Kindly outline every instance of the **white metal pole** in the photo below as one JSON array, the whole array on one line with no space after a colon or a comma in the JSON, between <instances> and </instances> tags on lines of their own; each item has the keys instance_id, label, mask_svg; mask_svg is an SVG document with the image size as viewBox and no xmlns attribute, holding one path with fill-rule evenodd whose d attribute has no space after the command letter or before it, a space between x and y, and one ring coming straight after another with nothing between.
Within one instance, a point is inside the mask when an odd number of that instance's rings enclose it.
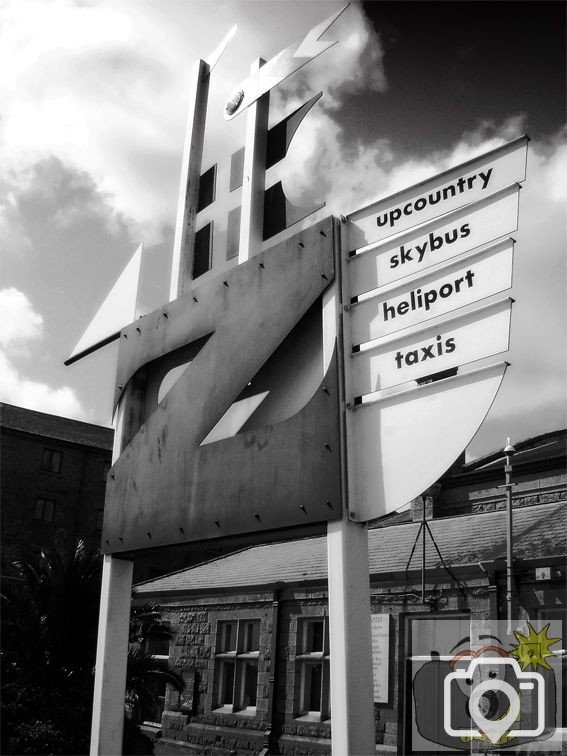
<instances>
[{"instance_id":1,"label":"white metal pole","mask_svg":"<svg viewBox=\"0 0 567 756\"><path fill-rule=\"evenodd\" d=\"M370 592L367 525L349 521L347 508L348 490L346 475L346 435L342 431L341 463L342 495L346 511L342 520L328 523L327 534L330 647L332 756L367 756L375 752L375 736L373 694ZM342 307L340 291L341 269L341 255L338 228L335 238L336 281L323 297L323 348L324 364L328 365L332 349L336 349L339 357L339 374L341 414L345 411L342 332L340 312ZM340 423L344 430L344 418Z\"/></svg>"},{"instance_id":2,"label":"white metal pole","mask_svg":"<svg viewBox=\"0 0 567 756\"><path fill-rule=\"evenodd\" d=\"M103 564L94 689L90 751L91 756L120 756L122 749L129 627L133 571L133 561L118 558L105 554ZM125 411L124 398L116 413L113 455L113 463L120 456L122 445L122 434Z\"/></svg>"},{"instance_id":3,"label":"white metal pole","mask_svg":"<svg viewBox=\"0 0 567 756\"><path fill-rule=\"evenodd\" d=\"M120 756L122 752L129 624L132 584L133 562L105 554L103 568L95 678L90 756Z\"/></svg>"},{"instance_id":4,"label":"white metal pole","mask_svg":"<svg viewBox=\"0 0 567 756\"><path fill-rule=\"evenodd\" d=\"M263 239L263 226L266 152L269 106L269 93L265 93L247 108L247 116L243 175L241 217L239 243L239 264L245 262L261 250ZM250 73L256 71L266 62L260 58L251 65Z\"/></svg>"},{"instance_id":5,"label":"white metal pole","mask_svg":"<svg viewBox=\"0 0 567 756\"><path fill-rule=\"evenodd\" d=\"M210 76L210 67L204 60L199 60L193 67L191 78L190 96L179 190L173 253L170 292L170 302L189 289L192 278L195 240L195 225L199 192L199 187Z\"/></svg>"}]
</instances>

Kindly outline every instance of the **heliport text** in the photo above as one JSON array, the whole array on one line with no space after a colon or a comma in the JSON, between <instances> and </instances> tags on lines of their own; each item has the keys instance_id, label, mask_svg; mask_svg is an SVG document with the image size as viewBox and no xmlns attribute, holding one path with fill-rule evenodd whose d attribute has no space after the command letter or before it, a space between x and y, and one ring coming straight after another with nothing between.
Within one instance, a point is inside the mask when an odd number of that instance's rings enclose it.
<instances>
[{"instance_id":1,"label":"heliport text","mask_svg":"<svg viewBox=\"0 0 567 756\"><path fill-rule=\"evenodd\" d=\"M481 183L481 190L485 190L489 184L493 169L491 167L486 173L482 172L466 177L461 177L455 182L447 185L435 191L394 208L381 214L376 217L377 226L382 227L389 225L392 229L398 221L404 216L408 216L423 210L429 205L433 205L447 200L455 196L459 193L462 194L467 191L473 189L478 179Z\"/></svg>"},{"instance_id":2,"label":"heliport text","mask_svg":"<svg viewBox=\"0 0 567 756\"><path fill-rule=\"evenodd\" d=\"M404 300L395 305L389 305L387 300L382 303L384 322L394 319L398 315L403 315L411 311L423 308L428 311L431 307L439 298L444 299L453 295L461 292L461 289L472 288L474 284L474 272L470 269L463 275L450 282L443 283L440 287L428 289L424 291L420 288L409 291L409 299Z\"/></svg>"}]
</instances>

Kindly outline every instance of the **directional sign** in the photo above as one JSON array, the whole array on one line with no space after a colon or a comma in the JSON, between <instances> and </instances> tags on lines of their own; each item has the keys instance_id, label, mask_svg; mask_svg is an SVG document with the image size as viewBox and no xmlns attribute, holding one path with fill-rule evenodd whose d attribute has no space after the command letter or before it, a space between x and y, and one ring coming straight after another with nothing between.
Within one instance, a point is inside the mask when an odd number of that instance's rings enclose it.
<instances>
[{"instance_id":1,"label":"directional sign","mask_svg":"<svg viewBox=\"0 0 567 756\"><path fill-rule=\"evenodd\" d=\"M518 228L519 185L515 184L487 198L421 226L378 246L367 247L348 257L349 276L352 297L388 284L437 264L453 258L468 250L476 248L510 234Z\"/></svg>"},{"instance_id":2,"label":"directional sign","mask_svg":"<svg viewBox=\"0 0 567 756\"><path fill-rule=\"evenodd\" d=\"M456 456L467 447L486 415L497 393L508 363L501 363L481 369L424 385L417 386L370 404L364 404L349 411L347 415L349 488L351 507L350 517L354 520L364 522L398 509L438 480L454 461Z\"/></svg>"},{"instance_id":3,"label":"directional sign","mask_svg":"<svg viewBox=\"0 0 567 756\"><path fill-rule=\"evenodd\" d=\"M382 340L379 346L353 354L350 366L352 373L352 390L355 397L362 397L404 382L415 380L506 351L509 346L510 322L512 300L507 298L500 301L451 318L419 330L413 329L410 334Z\"/></svg>"},{"instance_id":4,"label":"directional sign","mask_svg":"<svg viewBox=\"0 0 567 756\"><path fill-rule=\"evenodd\" d=\"M396 284L378 289L376 295L367 295L351 307L351 342L356 345L370 341L452 311L508 289L512 283L513 240L509 239L486 248L482 248L473 254L466 254L423 275L406 278Z\"/></svg>"},{"instance_id":5,"label":"directional sign","mask_svg":"<svg viewBox=\"0 0 567 756\"><path fill-rule=\"evenodd\" d=\"M396 234L491 195L513 183L523 182L525 175L528 138L524 136L505 145L355 212L347 216L347 252L366 245L376 243Z\"/></svg>"},{"instance_id":6,"label":"directional sign","mask_svg":"<svg viewBox=\"0 0 567 756\"><path fill-rule=\"evenodd\" d=\"M299 69L334 45L336 41L320 42L320 38L348 6L348 4L314 27L302 38L283 50L252 74L238 86L228 100L225 109L224 118L229 120L244 111L247 107Z\"/></svg>"}]
</instances>

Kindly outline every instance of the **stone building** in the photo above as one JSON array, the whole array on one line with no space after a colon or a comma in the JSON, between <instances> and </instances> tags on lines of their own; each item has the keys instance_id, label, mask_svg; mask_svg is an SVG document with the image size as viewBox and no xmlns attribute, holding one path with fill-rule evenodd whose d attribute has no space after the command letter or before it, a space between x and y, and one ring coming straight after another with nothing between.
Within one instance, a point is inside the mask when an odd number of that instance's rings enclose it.
<instances>
[{"instance_id":1,"label":"stone building","mask_svg":"<svg viewBox=\"0 0 567 756\"><path fill-rule=\"evenodd\" d=\"M112 429L2 403L0 407L1 455L2 573L6 574L13 559L53 547L58 541L82 538L94 547L99 547L103 518L106 478L111 465L113 436Z\"/></svg>"},{"instance_id":2,"label":"stone building","mask_svg":"<svg viewBox=\"0 0 567 756\"><path fill-rule=\"evenodd\" d=\"M156 601L173 634L169 646L169 661L185 678L185 691L164 690L162 720L154 724L161 737L156 741L156 754L188 753L229 754L278 753L295 755L329 753L331 732L326 539L322 536L256 546L135 586L135 602ZM465 634L472 621L506 618L506 521L502 455L498 452L468 464L455 464L434 488L412 503L411 510L384 518L369 529L370 576L374 642L375 713L377 754L411 754L414 731L410 671L436 619L448 618ZM514 464L514 567L513 616L523 621L565 622L566 598L567 513L566 434L563 430L518 444ZM425 572L422 563L422 538L425 532ZM560 670L561 655L553 657Z\"/></svg>"}]
</instances>

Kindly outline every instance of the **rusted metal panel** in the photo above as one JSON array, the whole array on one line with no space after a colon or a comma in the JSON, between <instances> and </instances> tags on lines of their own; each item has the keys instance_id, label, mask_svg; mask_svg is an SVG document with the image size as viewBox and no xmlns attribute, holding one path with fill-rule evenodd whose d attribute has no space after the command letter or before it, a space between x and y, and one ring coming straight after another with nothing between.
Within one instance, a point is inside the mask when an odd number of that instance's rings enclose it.
<instances>
[{"instance_id":1,"label":"rusted metal panel","mask_svg":"<svg viewBox=\"0 0 567 756\"><path fill-rule=\"evenodd\" d=\"M249 430L230 438L199 447L205 436L334 278L331 218L238 266L217 280L208 281L185 296L124 329L119 360L117 396L143 373L161 372L160 358L167 359L172 351L212 333L187 370L152 412L146 406L141 419L146 419L115 464L109 478L103 533L103 552L113 553L335 519L341 515L337 378L335 359L311 401L300 411L283 422Z\"/></svg>"}]
</instances>

